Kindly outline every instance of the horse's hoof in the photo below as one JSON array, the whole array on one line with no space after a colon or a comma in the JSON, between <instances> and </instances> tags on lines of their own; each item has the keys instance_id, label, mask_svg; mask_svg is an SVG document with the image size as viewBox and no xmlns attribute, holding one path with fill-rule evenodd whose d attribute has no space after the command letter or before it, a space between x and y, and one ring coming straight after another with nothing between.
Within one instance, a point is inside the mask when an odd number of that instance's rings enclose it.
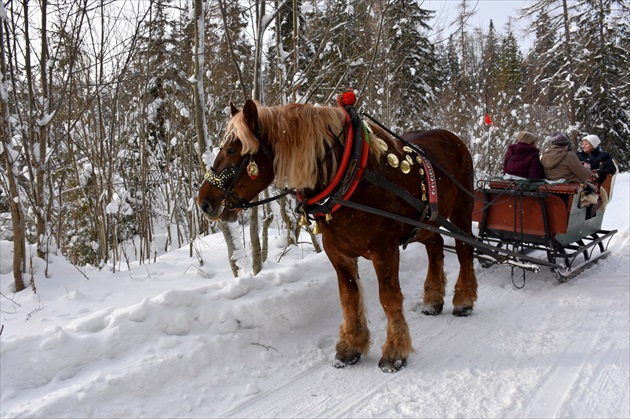
<instances>
[{"instance_id":1,"label":"horse's hoof","mask_svg":"<svg viewBox=\"0 0 630 419\"><path fill-rule=\"evenodd\" d=\"M422 311L423 314L429 316L433 316L441 314L443 310L443 304L437 304L435 305L425 305Z\"/></svg>"},{"instance_id":2,"label":"horse's hoof","mask_svg":"<svg viewBox=\"0 0 630 419\"><path fill-rule=\"evenodd\" d=\"M469 316L472 312L474 307L470 306L464 306L462 307L454 307L452 314L455 316L460 317L465 317Z\"/></svg>"},{"instance_id":3,"label":"horse's hoof","mask_svg":"<svg viewBox=\"0 0 630 419\"><path fill-rule=\"evenodd\" d=\"M399 359L397 360L381 358L379 362L379 367L383 372L390 373L394 373L399 371L403 368L407 366L407 362L406 358Z\"/></svg>"},{"instance_id":4,"label":"horse's hoof","mask_svg":"<svg viewBox=\"0 0 630 419\"><path fill-rule=\"evenodd\" d=\"M361 357L361 353L357 352L351 354L347 356L343 356L337 353L333 362L333 366L336 368L344 368L344 367L356 364L360 361Z\"/></svg>"}]
</instances>

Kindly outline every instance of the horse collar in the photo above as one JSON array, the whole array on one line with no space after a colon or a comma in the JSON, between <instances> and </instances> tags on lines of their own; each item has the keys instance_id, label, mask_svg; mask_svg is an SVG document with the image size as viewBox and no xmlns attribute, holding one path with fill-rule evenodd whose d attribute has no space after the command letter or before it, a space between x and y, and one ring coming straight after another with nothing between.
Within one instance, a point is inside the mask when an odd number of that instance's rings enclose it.
<instances>
[{"instance_id":1,"label":"horse collar","mask_svg":"<svg viewBox=\"0 0 630 419\"><path fill-rule=\"evenodd\" d=\"M330 184L314 197L308 198L299 190L295 195L307 214L312 214L316 216L321 216L332 213L341 206L332 200L340 198L346 201L352 195L363 175L367 162L369 151L369 146L364 124L355 108L346 106L346 139L343 155L336 173Z\"/></svg>"}]
</instances>

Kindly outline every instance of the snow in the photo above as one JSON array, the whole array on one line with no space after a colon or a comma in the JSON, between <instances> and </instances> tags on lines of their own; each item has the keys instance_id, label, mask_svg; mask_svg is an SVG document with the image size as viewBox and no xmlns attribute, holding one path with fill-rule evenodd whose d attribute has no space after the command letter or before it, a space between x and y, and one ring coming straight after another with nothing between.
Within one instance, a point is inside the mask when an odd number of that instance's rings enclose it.
<instances>
[{"instance_id":1,"label":"snow","mask_svg":"<svg viewBox=\"0 0 630 419\"><path fill-rule=\"evenodd\" d=\"M471 317L455 318L449 312L457 266L456 257L448 253L445 264L449 282L444 314L430 318L421 314L422 281L426 271L426 255L420 245L411 245L401 253L401 284L405 297L405 309L416 352L410 356L408 366L397 374L384 374L377 367L387 322L378 301L377 284L369 261L361 260L359 265L365 291L373 342L371 352L357 365L338 370L332 367L341 316L335 274L325 255L314 253L307 239L283 255L283 237L272 231L268 262L256 277L247 269L238 279L232 276L222 235L212 235L195 241L205 263L189 257L188 247L166 253L155 262L117 272L72 266L60 256L50 256L49 277L44 277L45 262L33 258L35 294L30 289L13 294L10 242L0 242L1 325L1 417L523 417L630 417L630 289L629 173L619 174L604 220L604 228L619 230L610 243L610 256L567 283L559 284L548 269L528 274L525 288L516 290L510 279L509 266L477 267L479 299Z\"/></svg>"}]
</instances>

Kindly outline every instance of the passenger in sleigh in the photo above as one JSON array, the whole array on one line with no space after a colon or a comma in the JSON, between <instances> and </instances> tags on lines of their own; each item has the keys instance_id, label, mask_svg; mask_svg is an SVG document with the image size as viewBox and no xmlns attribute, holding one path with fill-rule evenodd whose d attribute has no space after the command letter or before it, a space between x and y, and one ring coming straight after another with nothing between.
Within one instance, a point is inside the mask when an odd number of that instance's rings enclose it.
<instances>
[{"instance_id":1,"label":"passenger in sleigh","mask_svg":"<svg viewBox=\"0 0 630 419\"><path fill-rule=\"evenodd\" d=\"M537 148L538 138L532 133L525 131L521 131L516 134L516 143L509 145L504 160L504 164L503 173L507 175L516 176L529 179L540 179L544 178L544 170L540 160L539 148Z\"/></svg>"},{"instance_id":2,"label":"passenger in sleigh","mask_svg":"<svg viewBox=\"0 0 630 419\"><path fill-rule=\"evenodd\" d=\"M597 184L601 186L608 174L612 175L616 173L616 167L610 154L601 149L600 145L601 141L597 135L588 135L582 139L582 149L577 154L579 160L597 176Z\"/></svg>"},{"instance_id":3,"label":"passenger in sleigh","mask_svg":"<svg viewBox=\"0 0 630 419\"><path fill-rule=\"evenodd\" d=\"M585 197L583 201L583 205L590 205L587 218L593 217L601 205L598 188L594 183L596 183L596 179L590 169L581 164L576 153L569 149L570 141L566 134L561 132L557 132L552 135L551 146L545 150L541 159L544 170L545 177L550 180L558 180L563 179L568 182L584 184Z\"/></svg>"}]
</instances>

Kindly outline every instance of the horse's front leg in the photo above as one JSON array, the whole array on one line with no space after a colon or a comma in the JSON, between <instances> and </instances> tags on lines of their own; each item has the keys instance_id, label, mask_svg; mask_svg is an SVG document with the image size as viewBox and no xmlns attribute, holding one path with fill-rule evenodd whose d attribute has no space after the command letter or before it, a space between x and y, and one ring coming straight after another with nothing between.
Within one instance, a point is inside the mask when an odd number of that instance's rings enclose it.
<instances>
[{"instance_id":1,"label":"horse's front leg","mask_svg":"<svg viewBox=\"0 0 630 419\"><path fill-rule=\"evenodd\" d=\"M343 314L343 320L339 332L339 339L336 345L335 367L339 368L358 363L362 355L368 352L370 341L370 334L367 324L367 318L364 307L362 286L359 281L357 258L344 256L338 251L334 251L325 247L327 254L337 273L341 306Z\"/></svg>"},{"instance_id":2,"label":"horse's front leg","mask_svg":"<svg viewBox=\"0 0 630 419\"><path fill-rule=\"evenodd\" d=\"M387 318L387 338L382 348L382 356L378 366L385 372L396 372L406 366L408 355L413 349L408 327L403 311L403 297L399 282L399 252L398 247L386 248L378 254L373 254L372 261L378 278L379 288L379 298Z\"/></svg>"}]
</instances>

